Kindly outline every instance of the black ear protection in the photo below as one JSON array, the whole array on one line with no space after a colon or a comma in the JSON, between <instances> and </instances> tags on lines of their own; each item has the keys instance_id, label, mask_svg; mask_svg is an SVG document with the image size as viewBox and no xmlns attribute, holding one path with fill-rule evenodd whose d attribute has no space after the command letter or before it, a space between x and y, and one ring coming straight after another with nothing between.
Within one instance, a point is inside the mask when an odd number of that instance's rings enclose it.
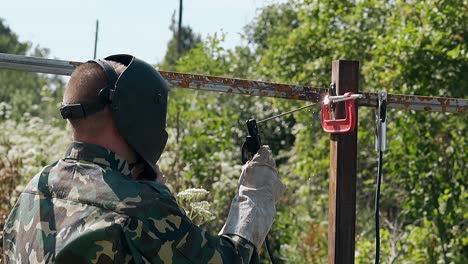
<instances>
[{"instance_id":1,"label":"black ear protection","mask_svg":"<svg viewBox=\"0 0 468 264\"><path fill-rule=\"evenodd\" d=\"M102 110L106 105L111 103L113 98L113 94L115 90L115 85L119 76L115 71L111 64L105 60L98 59L89 61L86 63L95 63L99 65L103 70L106 76L107 80L107 85L99 91L98 95L99 97L98 101L92 102L86 102L70 104L66 104L62 103L60 110L63 119L74 119L83 118L87 116L91 115Z\"/></svg>"}]
</instances>

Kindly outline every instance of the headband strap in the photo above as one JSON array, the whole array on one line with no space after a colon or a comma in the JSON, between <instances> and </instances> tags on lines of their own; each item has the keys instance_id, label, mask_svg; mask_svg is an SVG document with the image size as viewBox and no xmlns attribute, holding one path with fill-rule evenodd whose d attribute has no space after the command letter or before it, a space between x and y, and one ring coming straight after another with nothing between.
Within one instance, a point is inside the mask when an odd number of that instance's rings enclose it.
<instances>
[{"instance_id":1,"label":"headband strap","mask_svg":"<svg viewBox=\"0 0 468 264\"><path fill-rule=\"evenodd\" d=\"M87 63L95 63L99 65L105 73L107 80L107 85L102 89L98 92L99 99L98 101L92 102L69 104L62 104L60 108L60 112L64 120L65 119L72 119L83 118L87 116L91 115L102 110L106 105L111 103L113 98L113 94L115 89L116 82L119 77L112 66L109 62L105 60L98 59L94 60L87 61Z\"/></svg>"}]
</instances>

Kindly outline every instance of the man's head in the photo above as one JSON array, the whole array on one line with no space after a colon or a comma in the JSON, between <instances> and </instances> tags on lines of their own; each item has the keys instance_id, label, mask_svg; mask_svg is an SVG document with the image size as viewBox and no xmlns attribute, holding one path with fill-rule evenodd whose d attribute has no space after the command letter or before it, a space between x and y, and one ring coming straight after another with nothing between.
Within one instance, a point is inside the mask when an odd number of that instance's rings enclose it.
<instances>
[{"instance_id":1,"label":"man's head","mask_svg":"<svg viewBox=\"0 0 468 264\"><path fill-rule=\"evenodd\" d=\"M107 78L103 70L98 63L88 62L77 67L71 76L64 94L63 99L63 104L76 104L86 102L90 102L88 103L99 101L99 95L100 90L107 86ZM73 134L75 140L82 138L96 137L108 128L113 125L115 126L109 106L106 106L100 111L82 118L69 119ZM107 62L112 66L118 75L122 74L126 67L126 66L120 63L112 61Z\"/></svg>"},{"instance_id":2,"label":"man's head","mask_svg":"<svg viewBox=\"0 0 468 264\"><path fill-rule=\"evenodd\" d=\"M75 134L85 134L95 138L102 135L103 128L113 128L149 166L153 167L161 155L167 140L167 134L165 129L167 106L167 98L169 89L164 79L151 65L130 55L114 55L101 60L95 60L78 67L71 77L61 110L63 118L69 119Z\"/></svg>"}]
</instances>

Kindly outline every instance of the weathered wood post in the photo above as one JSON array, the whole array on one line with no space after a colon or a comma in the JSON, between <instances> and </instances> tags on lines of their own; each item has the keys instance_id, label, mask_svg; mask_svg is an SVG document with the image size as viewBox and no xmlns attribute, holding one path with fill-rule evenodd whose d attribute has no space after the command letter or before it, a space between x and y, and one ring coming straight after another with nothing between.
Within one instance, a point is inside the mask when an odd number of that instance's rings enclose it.
<instances>
[{"instance_id":1,"label":"weathered wood post","mask_svg":"<svg viewBox=\"0 0 468 264\"><path fill-rule=\"evenodd\" d=\"M328 260L329 264L347 264L354 263L355 239L356 203L356 175L357 153L357 123L356 129L352 132L340 134L331 134L330 142L329 207L328 251ZM342 95L347 92L351 92L358 93L359 79L359 61L335 60L332 64L332 81L335 85L335 89L336 95ZM343 103L337 103L335 111L335 118L344 118L346 115ZM356 106L355 111L356 121L358 109Z\"/></svg>"}]
</instances>

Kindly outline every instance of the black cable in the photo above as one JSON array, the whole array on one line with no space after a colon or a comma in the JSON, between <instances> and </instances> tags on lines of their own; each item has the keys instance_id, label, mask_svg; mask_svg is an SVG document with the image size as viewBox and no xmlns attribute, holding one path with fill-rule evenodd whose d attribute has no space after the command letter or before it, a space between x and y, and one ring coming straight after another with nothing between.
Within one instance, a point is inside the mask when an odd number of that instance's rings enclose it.
<instances>
[{"instance_id":1,"label":"black cable","mask_svg":"<svg viewBox=\"0 0 468 264\"><path fill-rule=\"evenodd\" d=\"M265 243L268 254L270 258L272 264L276 264L277 263L274 257L271 249L269 244L268 237L268 235L265 239Z\"/></svg>"},{"instance_id":2,"label":"black cable","mask_svg":"<svg viewBox=\"0 0 468 264\"><path fill-rule=\"evenodd\" d=\"M241 151L241 159L243 165L256 154L262 145L260 136L258 134L258 128L257 126L258 122L254 119L250 119L246 122L249 135L247 136L245 141L242 146ZM268 233L265 239L265 245L272 264L276 264L276 262L269 244L268 239ZM282 115L278 115L276 116L262 121L266 121L270 119L275 118ZM298 109L288 112L290 113L298 110ZM301 108L303 109L311 105ZM249 156L250 153L250 158Z\"/></svg>"},{"instance_id":3,"label":"black cable","mask_svg":"<svg viewBox=\"0 0 468 264\"><path fill-rule=\"evenodd\" d=\"M289 114L302 110L306 108L308 108L312 106L317 105L317 103L312 103L314 104L311 104L295 109L273 116L267 118L259 121L255 123L259 124L276 118Z\"/></svg>"},{"instance_id":4,"label":"black cable","mask_svg":"<svg viewBox=\"0 0 468 264\"><path fill-rule=\"evenodd\" d=\"M380 262L380 228L379 213L380 191L381 187L382 169L383 151L379 151L378 171L376 187L375 208L375 232L376 230L375 237L375 249L376 253L375 258L375 264L379 264Z\"/></svg>"}]
</instances>

